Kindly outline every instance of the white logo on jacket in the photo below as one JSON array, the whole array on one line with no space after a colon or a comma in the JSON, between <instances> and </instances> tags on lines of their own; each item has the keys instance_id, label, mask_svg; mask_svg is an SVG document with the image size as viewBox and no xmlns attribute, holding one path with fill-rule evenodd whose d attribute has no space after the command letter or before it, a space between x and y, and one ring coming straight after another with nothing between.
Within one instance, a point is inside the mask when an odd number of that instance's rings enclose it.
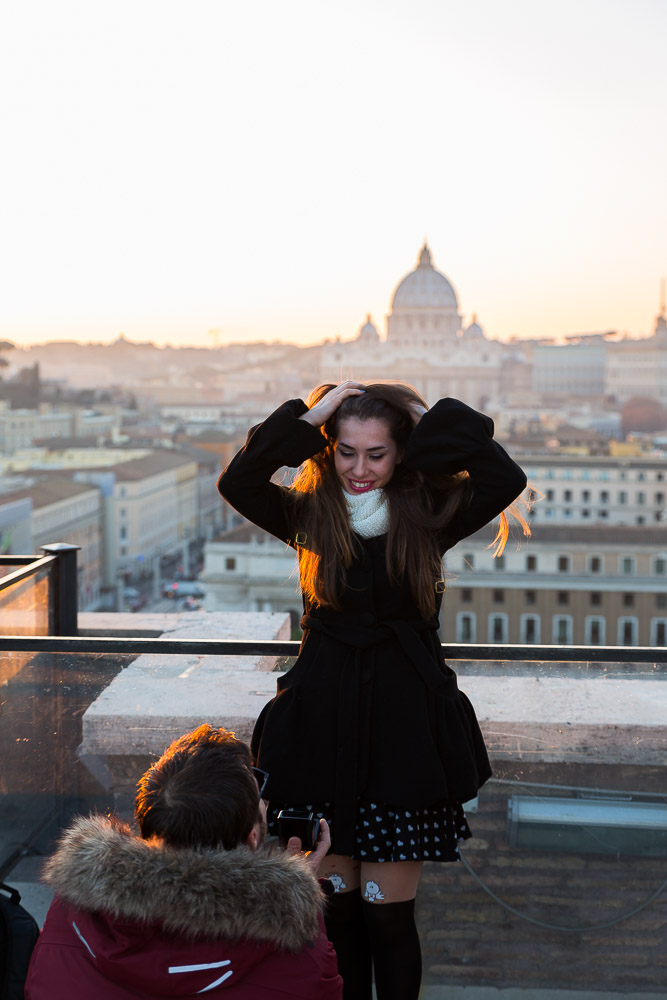
<instances>
[{"instance_id":1,"label":"white logo on jacket","mask_svg":"<svg viewBox=\"0 0 667 1000\"><path fill-rule=\"evenodd\" d=\"M189 965L169 967L167 971L171 974L176 973L185 973L209 970L212 969L218 969L231 964L231 960L224 960L219 962ZM227 979L234 973L231 969L223 975L203 988L196 992L203 993L215 988Z\"/></svg>"}]
</instances>

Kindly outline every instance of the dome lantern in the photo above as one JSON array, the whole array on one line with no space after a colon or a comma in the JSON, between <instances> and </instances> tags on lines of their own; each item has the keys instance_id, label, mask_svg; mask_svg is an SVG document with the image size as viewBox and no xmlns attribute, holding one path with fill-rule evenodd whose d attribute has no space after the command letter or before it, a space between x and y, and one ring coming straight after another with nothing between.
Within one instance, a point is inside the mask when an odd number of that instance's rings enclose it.
<instances>
[{"instance_id":1,"label":"dome lantern","mask_svg":"<svg viewBox=\"0 0 667 1000\"><path fill-rule=\"evenodd\" d=\"M418 266L420 268L433 268L431 253L426 241L426 239L420 252Z\"/></svg>"}]
</instances>

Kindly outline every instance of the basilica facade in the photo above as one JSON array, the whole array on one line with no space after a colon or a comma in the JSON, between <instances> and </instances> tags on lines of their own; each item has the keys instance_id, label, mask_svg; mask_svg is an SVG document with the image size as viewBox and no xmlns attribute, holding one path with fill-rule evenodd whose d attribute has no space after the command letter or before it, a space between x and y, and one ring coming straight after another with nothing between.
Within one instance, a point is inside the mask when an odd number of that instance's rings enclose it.
<instances>
[{"instance_id":1,"label":"basilica facade","mask_svg":"<svg viewBox=\"0 0 667 1000\"><path fill-rule=\"evenodd\" d=\"M403 277L395 289L386 321L386 335L381 338L369 315L355 340L324 345L321 351L321 381L335 381L346 377L363 381L397 379L414 385L430 405L443 396L459 397L477 408L488 409L490 404L500 405L503 398L503 369L513 363L514 348L499 342L489 340L474 316L468 327L463 322L457 294L449 279L434 266L430 249L425 242L420 251L416 268Z\"/></svg>"}]
</instances>

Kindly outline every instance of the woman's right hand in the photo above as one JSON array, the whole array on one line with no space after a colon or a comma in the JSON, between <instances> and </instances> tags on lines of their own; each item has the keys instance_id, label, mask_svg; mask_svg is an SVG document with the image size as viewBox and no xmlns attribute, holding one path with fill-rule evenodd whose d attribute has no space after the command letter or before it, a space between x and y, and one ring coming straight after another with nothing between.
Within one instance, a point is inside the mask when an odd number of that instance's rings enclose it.
<instances>
[{"instance_id":1,"label":"woman's right hand","mask_svg":"<svg viewBox=\"0 0 667 1000\"><path fill-rule=\"evenodd\" d=\"M323 426L338 408L343 400L353 395L358 395L364 392L364 385L347 379L332 389L315 405L299 418L318 428Z\"/></svg>"},{"instance_id":2,"label":"woman's right hand","mask_svg":"<svg viewBox=\"0 0 667 1000\"><path fill-rule=\"evenodd\" d=\"M415 427L427 411L427 409L416 400L408 400L408 407Z\"/></svg>"}]
</instances>

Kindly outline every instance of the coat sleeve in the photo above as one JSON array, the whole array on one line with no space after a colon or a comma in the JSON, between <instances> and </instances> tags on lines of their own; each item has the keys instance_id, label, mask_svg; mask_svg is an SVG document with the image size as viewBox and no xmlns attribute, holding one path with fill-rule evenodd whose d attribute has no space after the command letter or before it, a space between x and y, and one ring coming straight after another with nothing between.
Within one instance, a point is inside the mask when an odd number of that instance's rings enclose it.
<instances>
[{"instance_id":1,"label":"coat sleeve","mask_svg":"<svg viewBox=\"0 0 667 1000\"><path fill-rule=\"evenodd\" d=\"M526 486L526 477L523 471L493 438L494 425L491 418L452 398L445 398L436 403L420 420L410 438L404 459L406 468L421 471L425 476L441 474L455 474L464 470L469 474L472 492L468 505L461 509L445 530L449 546L473 533L491 521L515 500Z\"/></svg>"},{"instance_id":2,"label":"coat sleeve","mask_svg":"<svg viewBox=\"0 0 667 1000\"><path fill-rule=\"evenodd\" d=\"M227 502L248 520L289 544L293 544L292 532L286 510L284 488L270 481L273 474L282 467L297 467L304 461L325 448L328 442L316 427L298 418L308 410L303 401L296 399L283 404L261 423L249 431L245 444L218 478L218 490Z\"/></svg>"}]
</instances>

